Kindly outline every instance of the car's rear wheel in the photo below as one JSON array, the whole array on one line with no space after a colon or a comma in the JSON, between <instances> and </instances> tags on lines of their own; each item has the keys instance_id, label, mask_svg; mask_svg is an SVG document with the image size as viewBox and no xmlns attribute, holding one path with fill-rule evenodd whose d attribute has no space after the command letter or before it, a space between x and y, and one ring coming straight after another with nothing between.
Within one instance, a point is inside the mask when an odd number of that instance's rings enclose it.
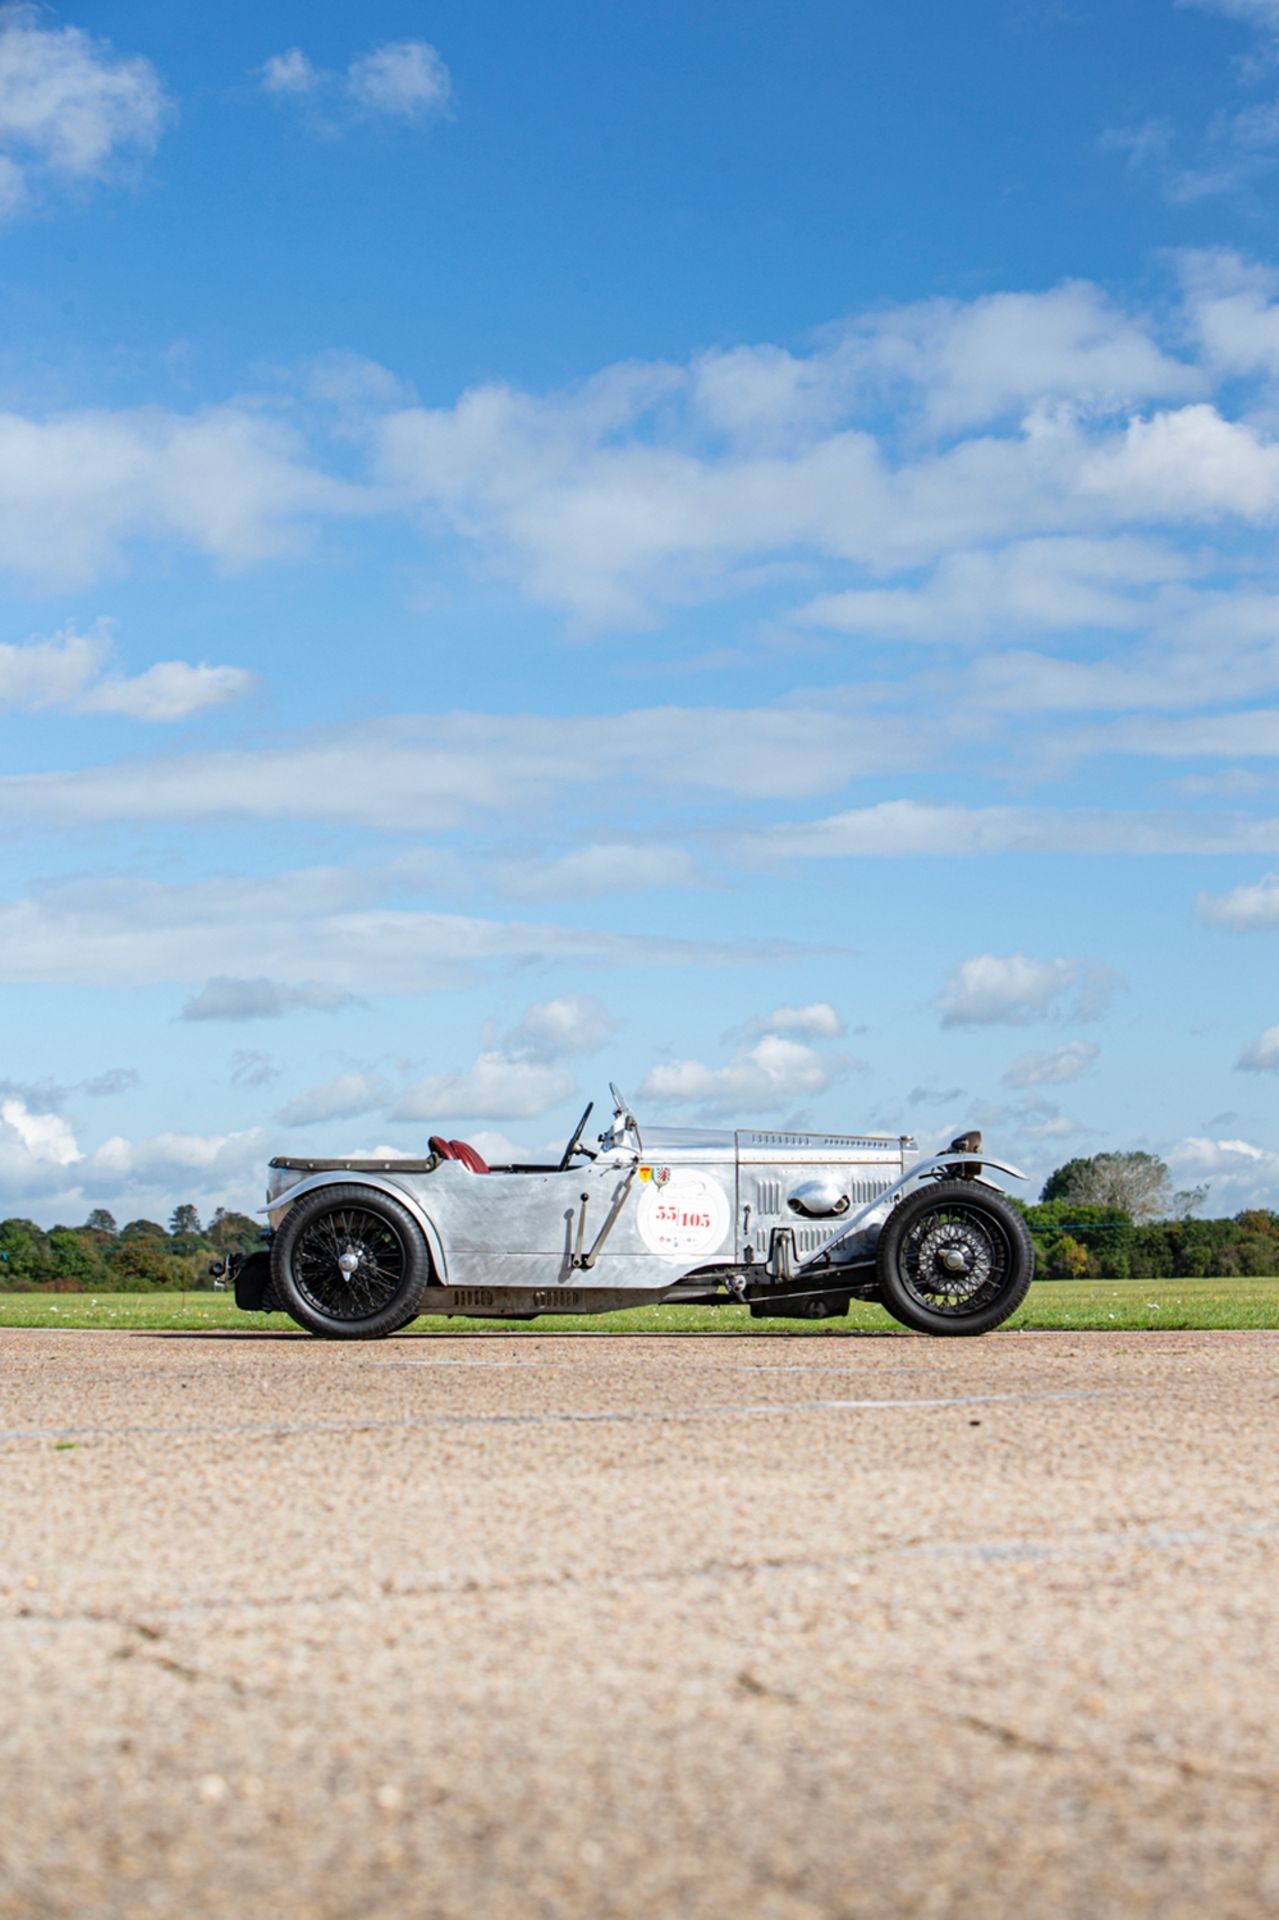
<instances>
[{"instance_id":1,"label":"car's rear wheel","mask_svg":"<svg viewBox=\"0 0 1279 1920\"><path fill-rule=\"evenodd\" d=\"M272 1244L271 1284L281 1306L307 1331L324 1337L346 1339L382 1337L399 1330L418 1314L431 1274L431 1260L420 1228L405 1206L378 1190L353 1184L324 1188L299 1200L288 1212Z\"/></svg>"},{"instance_id":2,"label":"car's rear wheel","mask_svg":"<svg viewBox=\"0 0 1279 1920\"><path fill-rule=\"evenodd\" d=\"M876 1250L881 1304L901 1323L918 1331L945 1336L977 1335L992 1330L1011 1316L1024 1300L1034 1273L1034 1248L1024 1218L1000 1193L971 1181L959 1180L927 1186L902 1200L888 1217Z\"/></svg>"}]
</instances>

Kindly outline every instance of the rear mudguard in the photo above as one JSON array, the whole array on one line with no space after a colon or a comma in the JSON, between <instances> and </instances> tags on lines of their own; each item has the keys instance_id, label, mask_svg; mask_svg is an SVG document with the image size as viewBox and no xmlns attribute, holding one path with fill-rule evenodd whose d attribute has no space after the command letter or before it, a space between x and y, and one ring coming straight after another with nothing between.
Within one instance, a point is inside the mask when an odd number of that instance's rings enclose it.
<instances>
[{"instance_id":1,"label":"rear mudguard","mask_svg":"<svg viewBox=\"0 0 1279 1920\"><path fill-rule=\"evenodd\" d=\"M230 1272L233 1279L236 1307L246 1311L264 1311L264 1302L270 1283L270 1252L264 1249L247 1255L231 1256L229 1262Z\"/></svg>"},{"instance_id":2,"label":"rear mudguard","mask_svg":"<svg viewBox=\"0 0 1279 1920\"><path fill-rule=\"evenodd\" d=\"M273 1228L277 1231L288 1208L298 1199L329 1186L362 1186L378 1191L395 1200L411 1214L422 1230L432 1262L435 1284L447 1283L447 1264L441 1239L434 1223L414 1196L392 1180L344 1170L332 1170L308 1176L272 1200L267 1208L260 1210L268 1214Z\"/></svg>"}]
</instances>

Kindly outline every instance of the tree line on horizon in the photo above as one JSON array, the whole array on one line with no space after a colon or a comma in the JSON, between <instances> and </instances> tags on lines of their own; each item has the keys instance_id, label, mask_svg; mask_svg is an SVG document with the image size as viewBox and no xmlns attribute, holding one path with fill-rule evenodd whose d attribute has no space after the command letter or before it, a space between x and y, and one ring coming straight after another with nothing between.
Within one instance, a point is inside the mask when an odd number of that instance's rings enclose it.
<instances>
[{"instance_id":1,"label":"tree line on horizon","mask_svg":"<svg viewBox=\"0 0 1279 1920\"><path fill-rule=\"evenodd\" d=\"M131 1292L209 1289L215 1284L208 1265L232 1252L252 1252L261 1245L261 1224L246 1215L219 1207L204 1225L194 1204L184 1203L174 1208L167 1226L142 1217L119 1226L109 1210L95 1207L81 1226L41 1228L31 1220L17 1217L0 1221L0 1291Z\"/></svg>"}]
</instances>

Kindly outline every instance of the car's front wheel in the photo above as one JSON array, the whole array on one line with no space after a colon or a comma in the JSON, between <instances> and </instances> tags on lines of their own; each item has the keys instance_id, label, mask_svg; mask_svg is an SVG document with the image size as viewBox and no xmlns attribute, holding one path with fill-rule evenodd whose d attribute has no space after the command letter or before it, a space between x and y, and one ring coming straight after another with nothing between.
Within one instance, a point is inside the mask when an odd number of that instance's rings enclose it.
<instances>
[{"instance_id":1,"label":"car's front wheel","mask_svg":"<svg viewBox=\"0 0 1279 1920\"><path fill-rule=\"evenodd\" d=\"M899 1322L915 1330L940 1335L974 1335L988 1332L1009 1318L1023 1302L1034 1274L1034 1248L1024 1219L1002 1194L966 1179L923 1187L900 1202L889 1216L877 1246L877 1269L881 1302Z\"/></svg>"},{"instance_id":2,"label":"car's front wheel","mask_svg":"<svg viewBox=\"0 0 1279 1920\"><path fill-rule=\"evenodd\" d=\"M306 1330L322 1337L352 1339L382 1337L399 1330L417 1315L431 1275L430 1257L419 1226L405 1206L378 1190L353 1184L324 1188L299 1200L288 1212L272 1243L271 1284L281 1306Z\"/></svg>"}]
</instances>

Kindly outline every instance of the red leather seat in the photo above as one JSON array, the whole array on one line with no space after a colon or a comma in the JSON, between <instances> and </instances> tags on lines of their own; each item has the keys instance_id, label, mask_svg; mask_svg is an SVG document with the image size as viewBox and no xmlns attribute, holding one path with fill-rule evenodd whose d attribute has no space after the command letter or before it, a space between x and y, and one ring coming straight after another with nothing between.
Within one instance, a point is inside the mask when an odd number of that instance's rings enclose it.
<instances>
[{"instance_id":1,"label":"red leather seat","mask_svg":"<svg viewBox=\"0 0 1279 1920\"><path fill-rule=\"evenodd\" d=\"M439 1136L431 1136L428 1142L429 1150L441 1160L455 1160L476 1174L487 1174L490 1170L482 1156L467 1143L457 1140L449 1141Z\"/></svg>"},{"instance_id":2,"label":"red leather seat","mask_svg":"<svg viewBox=\"0 0 1279 1920\"><path fill-rule=\"evenodd\" d=\"M457 1140L449 1142L454 1157L475 1174L487 1174L490 1170L487 1163L475 1148L464 1142Z\"/></svg>"}]
</instances>

